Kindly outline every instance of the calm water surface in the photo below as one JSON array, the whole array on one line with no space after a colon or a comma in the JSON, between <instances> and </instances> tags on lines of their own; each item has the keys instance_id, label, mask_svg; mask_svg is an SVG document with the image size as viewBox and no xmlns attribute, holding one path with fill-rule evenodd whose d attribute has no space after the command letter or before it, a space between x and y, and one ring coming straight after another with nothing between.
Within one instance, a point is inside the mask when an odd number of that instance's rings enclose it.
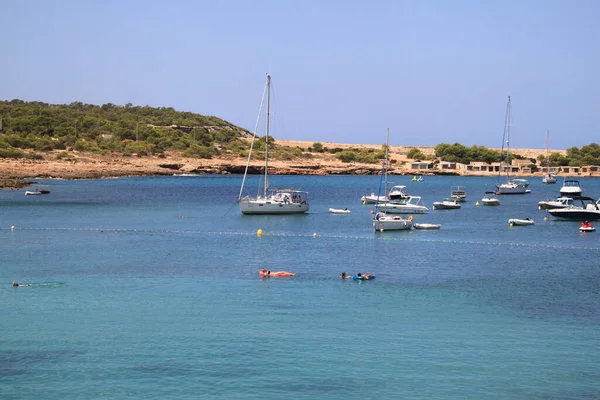
<instances>
[{"instance_id":1,"label":"calm water surface","mask_svg":"<svg viewBox=\"0 0 600 400\"><path fill-rule=\"evenodd\" d=\"M495 178L426 177L424 182L411 182L409 177L392 177L393 184L406 184L410 193L422 196L427 206L450 195L451 185L465 186L469 199L460 210L430 211L414 220L443 224L439 231L373 233L369 206L360 205L360 196L377 190L379 178L348 176L316 177L272 177L272 185L303 187L312 194L311 213L298 216L241 216L235 202L242 177L235 176L129 178L93 181L48 181L53 192L47 196L24 196L22 191L0 191L0 399L153 398L285 399L377 399L388 398L585 399L600 398L600 233L579 234L577 222L557 221L537 208L537 201L557 196L560 185L542 185L541 178L530 179L532 194L500 197L501 207L477 207L476 202L497 183ZM294 270L296 278L259 280L259 268ZM341 271L376 273L377 280L359 283L338 280ZM600 198L600 180L580 178L585 194ZM534 227L508 227L508 218L534 218ZM329 215L328 208L350 208L351 215ZM11 281L34 284L13 289ZM248 184L254 192L256 177Z\"/></svg>"}]
</instances>

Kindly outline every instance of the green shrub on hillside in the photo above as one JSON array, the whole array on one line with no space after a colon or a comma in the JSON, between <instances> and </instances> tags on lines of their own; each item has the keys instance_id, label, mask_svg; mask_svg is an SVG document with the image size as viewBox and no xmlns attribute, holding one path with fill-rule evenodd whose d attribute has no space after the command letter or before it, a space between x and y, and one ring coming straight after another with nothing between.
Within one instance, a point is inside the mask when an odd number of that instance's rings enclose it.
<instances>
[{"instance_id":1,"label":"green shrub on hillside","mask_svg":"<svg viewBox=\"0 0 600 400\"><path fill-rule=\"evenodd\" d=\"M76 158L72 154L66 151L64 151L57 154L56 157L57 160L70 160Z\"/></svg>"},{"instance_id":2,"label":"green shrub on hillside","mask_svg":"<svg viewBox=\"0 0 600 400\"><path fill-rule=\"evenodd\" d=\"M341 161L346 163L351 162L367 163L370 164L379 162L379 160L383 159L386 155L381 151L376 151L372 149L362 149L350 148L352 149L342 151L335 153L337 158Z\"/></svg>"},{"instance_id":3,"label":"green shrub on hillside","mask_svg":"<svg viewBox=\"0 0 600 400\"><path fill-rule=\"evenodd\" d=\"M408 158L416 160L423 160L427 157L418 149L419 148L413 147L408 151L407 155L407 159Z\"/></svg>"},{"instance_id":4,"label":"green shrub on hillside","mask_svg":"<svg viewBox=\"0 0 600 400\"><path fill-rule=\"evenodd\" d=\"M43 159L42 155L37 154L33 154L27 153L21 150L10 148L0 148L0 158L18 158L35 159Z\"/></svg>"},{"instance_id":5,"label":"green shrub on hillside","mask_svg":"<svg viewBox=\"0 0 600 400\"><path fill-rule=\"evenodd\" d=\"M202 146L194 144L182 153L183 158L184 157L210 159L214 156L218 154L217 149L212 146Z\"/></svg>"}]
</instances>

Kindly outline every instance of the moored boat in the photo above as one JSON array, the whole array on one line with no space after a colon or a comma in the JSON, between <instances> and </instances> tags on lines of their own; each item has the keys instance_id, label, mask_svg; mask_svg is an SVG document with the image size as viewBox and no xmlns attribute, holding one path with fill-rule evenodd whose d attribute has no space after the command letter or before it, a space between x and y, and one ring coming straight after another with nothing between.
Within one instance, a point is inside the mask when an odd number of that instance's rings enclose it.
<instances>
[{"instance_id":1,"label":"moored boat","mask_svg":"<svg viewBox=\"0 0 600 400\"><path fill-rule=\"evenodd\" d=\"M538 201L538 209L543 210L541 209L546 209L565 208L573 204L573 199L570 197L560 197L552 200L542 201Z\"/></svg>"},{"instance_id":2,"label":"moored boat","mask_svg":"<svg viewBox=\"0 0 600 400\"><path fill-rule=\"evenodd\" d=\"M560 195L563 196L575 197L576 196L581 196L583 191L578 180L572 179L565 179L562 186L560 190Z\"/></svg>"},{"instance_id":3,"label":"moored boat","mask_svg":"<svg viewBox=\"0 0 600 400\"><path fill-rule=\"evenodd\" d=\"M438 224L428 223L415 223L414 226L415 229L422 230L431 230L440 229L442 225Z\"/></svg>"},{"instance_id":4,"label":"moored boat","mask_svg":"<svg viewBox=\"0 0 600 400\"><path fill-rule=\"evenodd\" d=\"M467 196L466 192L463 187L459 186L453 186L451 189L450 199L460 202L464 202L467 201Z\"/></svg>"},{"instance_id":5,"label":"moored boat","mask_svg":"<svg viewBox=\"0 0 600 400\"><path fill-rule=\"evenodd\" d=\"M548 213L557 218L564 219L585 221L596 220L600 220L600 208L598 203L593 198L584 196L573 197L573 204L565 208L553 209L548 210Z\"/></svg>"},{"instance_id":6,"label":"moored boat","mask_svg":"<svg viewBox=\"0 0 600 400\"><path fill-rule=\"evenodd\" d=\"M546 142L547 145L545 161L546 161L546 173L544 177L542 179L542 183L545 184L555 184L557 181L556 175L554 173L550 172L549 149L549 131L547 131L547 138Z\"/></svg>"},{"instance_id":7,"label":"moored boat","mask_svg":"<svg viewBox=\"0 0 600 400\"><path fill-rule=\"evenodd\" d=\"M386 196L379 196L372 192L370 195L365 195L361 197L361 203L364 204L374 204L378 202L382 202L389 201L389 198Z\"/></svg>"},{"instance_id":8,"label":"moored boat","mask_svg":"<svg viewBox=\"0 0 600 400\"><path fill-rule=\"evenodd\" d=\"M529 185L529 181L525 179L521 178L514 178L510 180L512 181L511 182L516 184L524 186L526 189Z\"/></svg>"},{"instance_id":9,"label":"moored boat","mask_svg":"<svg viewBox=\"0 0 600 400\"><path fill-rule=\"evenodd\" d=\"M495 192L491 191L486 191L484 196L481 200L482 204L485 206L498 206L500 205L500 201L495 197Z\"/></svg>"},{"instance_id":10,"label":"moored boat","mask_svg":"<svg viewBox=\"0 0 600 400\"><path fill-rule=\"evenodd\" d=\"M394 185L390 190L388 194L388 199L391 201L406 201L411 196L407 193L405 185Z\"/></svg>"},{"instance_id":11,"label":"moored boat","mask_svg":"<svg viewBox=\"0 0 600 400\"><path fill-rule=\"evenodd\" d=\"M254 133L251 144L246 167L237 201L242 214L261 215L296 214L306 213L309 209L308 192L302 190L286 189L278 189L269 187L268 172L268 163L270 130L270 122L271 75L267 74L265 88L267 103L266 112L265 139L265 157L263 181L262 193L256 196L243 196L244 186L247 176L252 153L254 140L256 139L256 132Z\"/></svg>"},{"instance_id":12,"label":"moored boat","mask_svg":"<svg viewBox=\"0 0 600 400\"><path fill-rule=\"evenodd\" d=\"M460 209L461 205L455 201L454 200L446 199L442 200L444 201L439 201L433 202L433 209L438 210L456 209Z\"/></svg>"},{"instance_id":13,"label":"moored boat","mask_svg":"<svg viewBox=\"0 0 600 400\"><path fill-rule=\"evenodd\" d=\"M397 230L410 230L413 225L412 220L412 216L405 218L401 216L395 215L390 215L384 212L380 211L375 214L373 221L374 230L379 232Z\"/></svg>"},{"instance_id":14,"label":"moored boat","mask_svg":"<svg viewBox=\"0 0 600 400\"><path fill-rule=\"evenodd\" d=\"M51 193L49 189L36 187L34 190L29 190L25 191L25 195L46 195Z\"/></svg>"},{"instance_id":15,"label":"moored boat","mask_svg":"<svg viewBox=\"0 0 600 400\"><path fill-rule=\"evenodd\" d=\"M534 221L528 218L522 219L516 218L512 218L508 220L509 225L512 226L523 226L534 225L535 223Z\"/></svg>"},{"instance_id":16,"label":"moored boat","mask_svg":"<svg viewBox=\"0 0 600 400\"><path fill-rule=\"evenodd\" d=\"M557 181L556 175L552 173L547 173L542 179L542 183L547 184L555 184Z\"/></svg>"},{"instance_id":17,"label":"moored boat","mask_svg":"<svg viewBox=\"0 0 600 400\"><path fill-rule=\"evenodd\" d=\"M329 213L336 214L349 214L350 212L350 210L346 208L342 209L329 208Z\"/></svg>"},{"instance_id":18,"label":"moored boat","mask_svg":"<svg viewBox=\"0 0 600 400\"><path fill-rule=\"evenodd\" d=\"M378 210L393 214L422 214L426 213L430 210L423 204L420 196L410 196L407 200L399 202L392 201L378 204L377 207Z\"/></svg>"},{"instance_id":19,"label":"moored boat","mask_svg":"<svg viewBox=\"0 0 600 400\"><path fill-rule=\"evenodd\" d=\"M386 205L392 203L388 202L381 203L377 202L371 214L374 214L372 223L376 232L406 230L411 230L413 217L404 218L400 216L388 214L381 204ZM389 130L388 128L386 137L385 156L382 165L382 175L380 181L379 188L380 192L382 184L384 185L384 192L387 191L387 169L389 140Z\"/></svg>"},{"instance_id":20,"label":"moored boat","mask_svg":"<svg viewBox=\"0 0 600 400\"><path fill-rule=\"evenodd\" d=\"M507 105L504 137L506 142L503 141L503 146L501 152L500 166L499 173L506 172L506 182L497 184L495 195L522 194L530 193L530 190L526 188L529 184L528 180L511 178L510 176L511 170L510 143L511 103L511 99L509 95ZM506 164L504 167L502 156L504 152L504 143L506 143Z\"/></svg>"}]
</instances>

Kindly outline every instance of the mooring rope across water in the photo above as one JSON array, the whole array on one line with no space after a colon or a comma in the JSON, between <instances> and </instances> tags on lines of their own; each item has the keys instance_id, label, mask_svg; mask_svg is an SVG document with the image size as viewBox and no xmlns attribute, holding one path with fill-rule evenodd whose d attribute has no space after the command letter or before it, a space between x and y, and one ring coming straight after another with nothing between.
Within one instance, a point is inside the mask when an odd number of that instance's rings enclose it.
<instances>
[{"instance_id":1,"label":"mooring rope across water","mask_svg":"<svg viewBox=\"0 0 600 400\"><path fill-rule=\"evenodd\" d=\"M57 227L53 228L43 227L27 227L21 228L15 227L11 227L7 230L20 231L71 231L94 232L119 233L162 233L192 235L246 236L257 236L261 238L275 237L306 238L320 239L318 238L333 239L360 240L379 240L404 242L435 243L470 245L484 245L518 247L535 248L562 249L596 251L600 251L600 247L595 247L566 245L543 243L518 243L475 240L445 239L416 238L412 235L407 237L401 236L387 236L383 237L376 233L366 236L307 233L263 233L261 229L257 232L215 231L185 230L169 229L138 229L116 228L79 228ZM0 230L6 230L8 228L0 228Z\"/></svg>"}]
</instances>

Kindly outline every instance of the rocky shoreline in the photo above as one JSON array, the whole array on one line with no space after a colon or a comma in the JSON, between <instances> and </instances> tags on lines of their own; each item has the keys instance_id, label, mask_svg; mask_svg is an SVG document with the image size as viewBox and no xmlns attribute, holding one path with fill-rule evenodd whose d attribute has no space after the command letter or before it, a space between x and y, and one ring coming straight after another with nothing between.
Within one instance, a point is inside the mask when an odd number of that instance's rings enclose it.
<instances>
[{"instance_id":1,"label":"rocky shoreline","mask_svg":"<svg viewBox=\"0 0 600 400\"><path fill-rule=\"evenodd\" d=\"M28 185L31 180L38 178L83 179L98 179L129 176L158 176L200 174L243 174L246 167L246 159L229 155L211 159L197 159L181 157L180 153L172 152L159 156L147 156L143 157L133 156L100 155L91 153L70 152L70 158L59 157L59 151L44 154L43 160L18 159L0 159L0 187L23 187ZM311 153L309 158L300 160L282 161L278 160L270 161L269 173L275 175L376 175L381 173L381 164L342 163L329 153ZM409 148L393 145L391 153L391 166L388 170L389 175L450 175L473 176L493 176L493 173L473 173L461 170L411 170L409 161L405 155ZM255 161L248 168L248 174L263 174L263 161ZM313 142L289 142L285 145L308 148ZM534 156L543 151L535 149L531 150L523 149L524 154ZM428 146L420 148L426 155L432 155L434 150ZM381 145L350 145L334 144L338 146L373 147L380 148ZM528 176L542 176L541 172Z\"/></svg>"}]
</instances>

